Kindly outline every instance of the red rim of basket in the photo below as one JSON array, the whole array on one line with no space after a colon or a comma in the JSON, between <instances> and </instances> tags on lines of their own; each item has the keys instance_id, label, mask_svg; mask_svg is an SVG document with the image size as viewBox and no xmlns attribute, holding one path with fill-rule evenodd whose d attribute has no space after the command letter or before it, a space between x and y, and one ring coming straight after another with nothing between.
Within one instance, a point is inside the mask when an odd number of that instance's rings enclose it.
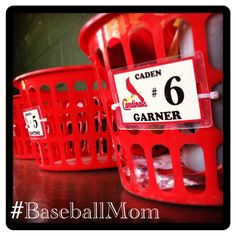
<instances>
[{"instance_id":1,"label":"red rim of basket","mask_svg":"<svg viewBox=\"0 0 236 236\"><path fill-rule=\"evenodd\" d=\"M94 69L94 66L92 65L81 65L77 66L65 66L55 67L43 69L41 69L26 73L16 77L13 81L13 85L17 87L20 82L25 79L35 77L38 75L47 74L58 72L68 71L81 70L89 70Z\"/></svg>"},{"instance_id":2,"label":"red rim of basket","mask_svg":"<svg viewBox=\"0 0 236 236\"><path fill-rule=\"evenodd\" d=\"M79 44L81 49L88 55L89 55L88 39L90 38L92 34L93 34L106 23L121 13L99 13L90 19L82 28L79 34L78 38L78 42Z\"/></svg>"}]
</instances>

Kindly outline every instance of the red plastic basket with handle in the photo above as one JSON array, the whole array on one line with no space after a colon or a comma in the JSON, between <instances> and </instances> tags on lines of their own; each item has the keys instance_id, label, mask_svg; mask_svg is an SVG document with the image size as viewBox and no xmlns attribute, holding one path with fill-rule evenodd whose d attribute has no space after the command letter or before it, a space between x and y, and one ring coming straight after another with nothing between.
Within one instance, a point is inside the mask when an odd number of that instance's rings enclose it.
<instances>
[{"instance_id":1,"label":"red plastic basket with handle","mask_svg":"<svg viewBox=\"0 0 236 236\"><path fill-rule=\"evenodd\" d=\"M17 86L21 88L23 95L27 102L28 107L24 109L23 114L30 137L35 148L40 155L37 161L41 169L61 171L76 170L86 170L116 167L116 163L110 134L107 128L107 117L104 111L97 84L95 72L93 66L87 66L72 66L53 68L41 70L22 75L16 78L14 82Z\"/></svg>"},{"instance_id":2,"label":"red plastic basket with handle","mask_svg":"<svg viewBox=\"0 0 236 236\"><path fill-rule=\"evenodd\" d=\"M138 65L156 61L171 57L178 61L181 53L189 53L191 50L201 52L204 61L209 92L222 82L223 74L221 69L214 67L214 51L210 50L212 37L208 38L209 30L206 26L213 21L213 25L217 25L217 19L214 24L215 15L210 13L175 13L171 14L143 13L107 14L99 14L93 18L84 26L79 35L79 43L81 48L89 57L97 69L99 84L102 91L105 110L108 115L108 123L116 149L119 171L122 183L125 189L134 194L145 198L174 203L197 205L219 205L223 204L222 181L223 171L221 162L217 160L221 156L222 144L222 129L216 125L217 116L213 110L214 122L211 127L185 130L176 129L172 130L159 129L151 130L144 129L140 130L117 129L117 113L110 107L115 103L109 75L113 69L121 68L125 71ZM200 103L208 103L208 111L211 116L212 103L209 98L201 99ZM200 83L196 85L198 92L205 92ZM108 89L102 89L102 83L107 83ZM183 39L181 35L187 35Z\"/></svg>"}]
</instances>

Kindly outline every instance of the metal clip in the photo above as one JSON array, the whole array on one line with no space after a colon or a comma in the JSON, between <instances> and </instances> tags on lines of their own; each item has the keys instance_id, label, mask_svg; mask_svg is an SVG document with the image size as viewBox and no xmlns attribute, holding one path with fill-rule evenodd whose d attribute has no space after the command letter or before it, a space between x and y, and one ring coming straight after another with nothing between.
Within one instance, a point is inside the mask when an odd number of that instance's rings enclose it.
<instances>
[{"instance_id":1,"label":"metal clip","mask_svg":"<svg viewBox=\"0 0 236 236\"><path fill-rule=\"evenodd\" d=\"M114 112L119 106L120 108L120 104L118 103L113 104L111 106L111 108Z\"/></svg>"},{"instance_id":2,"label":"metal clip","mask_svg":"<svg viewBox=\"0 0 236 236\"><path fill-rule=\"evenodd\" d=\"M39 120L41 121L39 122L47 122L47 118L43 118Z\"/></svg>"},{"instance_id":3,"label":"metal clip","mask_svg":"<svg viewBox=\"0 0 236 236\"><path fill-rule=\"evenodd\" d=\"M213 91L209 93L204 93L198 94L198 98L201 99L209 98L212 99L218 99L219 97L219 92L217 91Z\"/></svg>"}]
</instances>

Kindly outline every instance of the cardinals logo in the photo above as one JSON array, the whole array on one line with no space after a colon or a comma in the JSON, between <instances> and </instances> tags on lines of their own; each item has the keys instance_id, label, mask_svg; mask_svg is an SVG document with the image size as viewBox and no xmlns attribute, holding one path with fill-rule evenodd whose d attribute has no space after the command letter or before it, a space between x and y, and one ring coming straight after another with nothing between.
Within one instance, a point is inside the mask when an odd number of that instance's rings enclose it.
<instances>
[{"instance_id":1,"label":"cardinals logo","mask_svg":"<svg viewBox=\"0 0 236 236\"><path fill-rule=\"evenodd\" d=\"M126 110L131 110L131 108L142 107L147 107L147 105L145 101L145 100L135 88L131 83L130 80L129 76L126 80L126 86L127 90L131 93L131 98L134 98L136 95L140 101L141 102L136 102L138 101L132 100L133 101L129 102L130 99L123 99L122 104L123 104L123 108Z\"/></svg>"},{"instance_id":2,"label":"cardinals logo","mask_svg":"<svg viewBox=\"0 0 236 236\"><path fill-rule=\"evenodd\" d=\"M126 87L128 91L132 94L132 96L136 95L140 100L142 102L144 102L144 98L140 95L131 83L129 77L126 79Z\"/></svg>"}]
</instances>

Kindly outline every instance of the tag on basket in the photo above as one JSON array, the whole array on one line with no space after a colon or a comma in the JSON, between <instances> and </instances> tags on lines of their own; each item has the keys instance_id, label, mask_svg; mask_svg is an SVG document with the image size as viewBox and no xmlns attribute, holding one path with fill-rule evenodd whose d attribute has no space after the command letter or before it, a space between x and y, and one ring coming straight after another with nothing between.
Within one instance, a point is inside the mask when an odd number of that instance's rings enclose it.
<instances>
[{"instance_id":1,"label":"tag on basket","mask_svg":"<svg viewBox=\"0 0 236 236\"><path fill-rule=\"evenodd\" d=\"M46 121L45 117L44 120L41 115L40 109L37 105L37 107L30 108L28 109L23 111L24 120L25 120L26 127L28 130L29 135L31 139L46 138L46 134L44 124L42 124Z\"/></svg>"},{"instance_id":2,"label":"tag on basket","mask_svg":"<svg viewBox=\"0 0 236 236\"><path fill-rule=\"evenodd\" d=\"M170 60L160 61L159 63L143 65L139 66L135 65L132 69L120 69L111 71L112 74L110 78L113 90L113 97L116 102L117 110L117 118L119 128L132 129L181 129L201 127L209 127L212 123L210 104L206 103L201 103L200 100L209 100L209 93L207 84L207 80L204 68L204 64L201 55L197 54L195 56L174 60ZM204 97L200 93L204 92ZM197 82L200 85L197 88Z\"/></svg>"}]
</instances>

